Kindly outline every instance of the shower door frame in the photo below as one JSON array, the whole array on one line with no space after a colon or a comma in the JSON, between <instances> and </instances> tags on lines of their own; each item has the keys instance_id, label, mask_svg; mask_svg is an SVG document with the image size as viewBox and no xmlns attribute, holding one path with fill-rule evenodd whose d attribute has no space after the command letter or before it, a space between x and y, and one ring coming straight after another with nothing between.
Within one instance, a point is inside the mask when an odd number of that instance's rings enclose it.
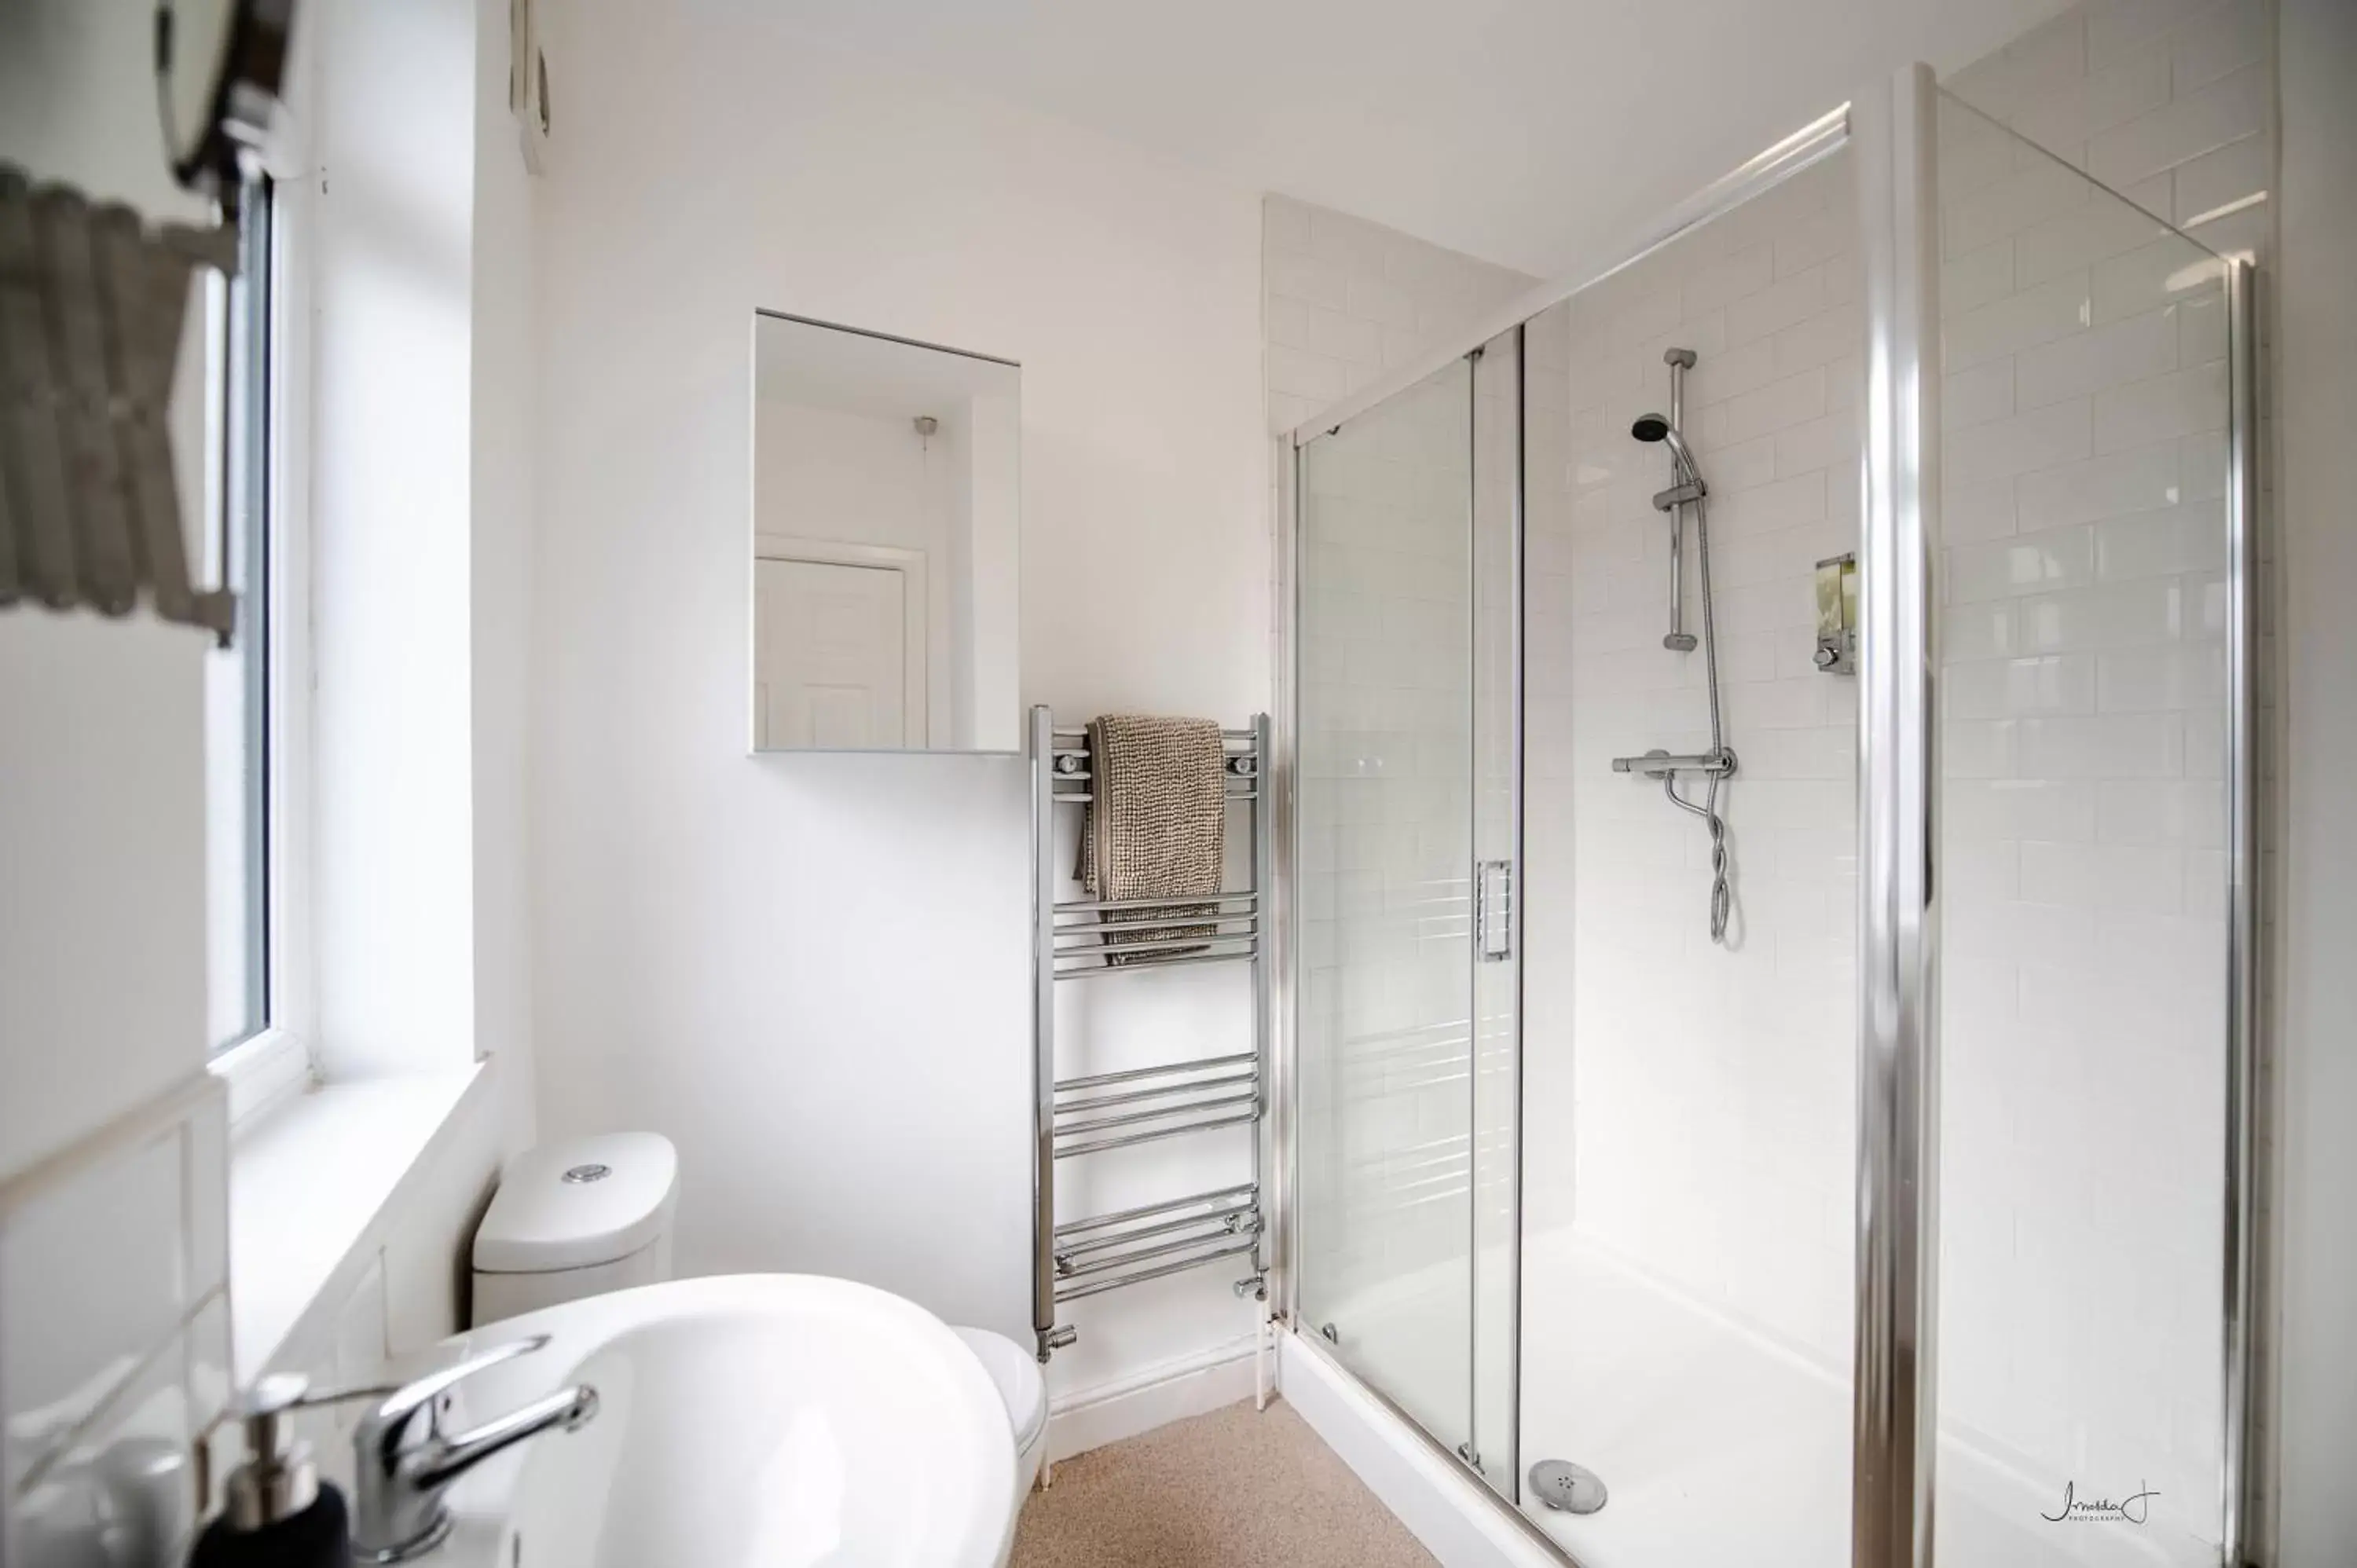
<instances>
[{"instance_id":1,"label":"shower door frame","mask_svg":"<svg viewBox=\"0 0 2357 1568\"><path fill-rule=\"evenodd\" d=\"M1942 425L1936 85L1929 67L1918 64L1895 74L1887 88L1853 104L1867 325L1859 570L1857 831L1860 886L1851 1558L1853 1568L1930 1568L1937 1428L1938 972L1935 793L1941 769L1932 686L1937 668L1935 572Z\"/></svg>"},{"instance_id":2,"label":"shower door frame","mask_svg":"<svg viewBox=\"0 0 2357 1568\"><path fill-rule=\"evenodd\" d=\"M1858 1091L1851 1568L1931 1568L1936 1415L1938 1122L1936 598L1941 388L1935 76L1917 63L1781 141L1557 282L1534 290L1275 440L1275 1112L1267 1121L1275 1189L1272 1334L1283 1330L1387 1411L1435 1455L1485 1481L1479 1494L1547 1552L1577 1568L1577 1562L1518 1507L1520 1476L1498 1488L1300 1327L1297 987L1297 758L1301 448L1429 375L1846 147L1856 150L1867 317L1860 542ZM2247 261L2226 261L2231 403L2226 495L2227 921L2220 1522L2222 1568L2241 1568L2250 1546L2257 1203L2256 1054L2262 960L2256 914L2260 862L2255 688L2257 482L2255 280ZM1523 1153L1517 1011L1514 1288L1519 1299ZM1518 595L1527 477L1518 461L1512 513ZM1518 779L1513 884L1523 897ZM1513 711L1520 714L1523 665L1518 631ZM1521 1302L1511 1352L1519 1382Z\"/></svg>"}]
</instances>

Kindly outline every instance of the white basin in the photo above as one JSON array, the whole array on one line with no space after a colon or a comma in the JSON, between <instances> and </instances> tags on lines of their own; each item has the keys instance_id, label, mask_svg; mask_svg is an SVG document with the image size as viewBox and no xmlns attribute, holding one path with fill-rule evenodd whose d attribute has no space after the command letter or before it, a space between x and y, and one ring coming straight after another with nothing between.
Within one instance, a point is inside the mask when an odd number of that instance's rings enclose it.
<instances>
[{"instance_id":1,"label":"white basin","mask_svg":"<svg viewBox=\"0 0 2357 1568\"><path fill-rule=\"evenodd\" d=\"M548 1431L477 1466L448 1491L455 1529L442 1551L421 1561L467 1568L997 1568L1006 1561L1013 1533L1015 1445L1005 1406L987 1371L950 1328L915 1305L873 1287L816 1275L741 1275L684 1280L594 1297L490 1325L445 1343L429 1359L436 1366L526 1336L548 1335L546 1346L464 1380L443 1429L457 1431L573 1382L595 1386L601 1401L596 1418L577 1432Z\"/></svg>"}]
</instances>

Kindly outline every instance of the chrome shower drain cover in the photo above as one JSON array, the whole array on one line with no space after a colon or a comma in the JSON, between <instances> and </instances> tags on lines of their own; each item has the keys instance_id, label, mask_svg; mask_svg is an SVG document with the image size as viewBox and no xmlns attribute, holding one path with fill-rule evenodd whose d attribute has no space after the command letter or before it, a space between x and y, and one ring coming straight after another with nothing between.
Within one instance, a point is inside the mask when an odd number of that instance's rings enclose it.
<instances>
[{"instance_id":1,"label":"chrome shower drain cover","mask_svg":"<svg viewBox=\"0 0 2357 1568\"><path fill-rule=\"evenodd\" d=\"M1529 1485L1534 1497L1551 1509L1583 1515L1597 1512L1605 1506L1609 1495L1604 1482L1593 1472L1571 1462L1545 1459L1533 1465L1529 1473Z\"/></svg>"}]
</instances>

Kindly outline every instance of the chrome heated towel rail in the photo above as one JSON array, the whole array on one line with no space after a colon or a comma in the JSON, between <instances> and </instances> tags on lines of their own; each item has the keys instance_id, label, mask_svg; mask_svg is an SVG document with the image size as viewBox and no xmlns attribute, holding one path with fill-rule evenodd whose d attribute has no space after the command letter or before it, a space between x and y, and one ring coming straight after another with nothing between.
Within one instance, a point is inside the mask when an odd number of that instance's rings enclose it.
<instances>
[{"instance_id":1,"label":"chrome heated towel rail","mask_svg":"<svg viewBox=\"0 0 2357 1568\"><path fill-rule=\"evenodd\" d=\"M1266 941L1272 854L1265 798L1271 746L1270 718L1256 714L1251 728L1222 731L1226 799L1249 822L1250 886L1243 890L1158 899L1059 898L1069 878L1059 854L1057 810L1090 800L1093 773L1086 729L1056 727L1049 709L1032 708L1028 736L1033 786L1035 1127L1033 1319L1039 1359L1072 1342L1075 1330L1057 1321L1060 1304L1232 1258L1250 1257L1250 1273L1237 1283L1238 1293L1265 1301L1267 1264L1264 1253L1262 1122L1266 1112L1271 1002ZM1234 961L1253 965L1253 1037L1248 1050L1060 1079L1056 1075L1056 986L1156 969ZM1056 1219L1055 1179L1058 1161L1221 1128L1252 1126L1250 1178L1239 1183L1060 1223Z\"/></svg>"}]
</instances>

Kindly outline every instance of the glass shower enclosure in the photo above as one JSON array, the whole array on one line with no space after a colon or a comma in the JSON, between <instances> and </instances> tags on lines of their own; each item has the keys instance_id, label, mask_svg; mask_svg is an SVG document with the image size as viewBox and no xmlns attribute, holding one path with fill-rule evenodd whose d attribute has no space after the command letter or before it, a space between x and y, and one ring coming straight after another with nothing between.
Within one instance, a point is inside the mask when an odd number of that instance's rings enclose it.
<instances>
[{"instance_id":1,"label":"glass shower enclosure","mask_svg":"<svg viewBox=\"0 0 2357 1568\"><path fill-rule=\"evenodd\" d=\"M1288 494L1289 1018L1287 1326L1480 1481L1560 1557L1590 1567L1764 1563L1949 1564L2235 1563L2243 1527L2250 1219L2250 344L2245 271L1941 91L1919 68L1761 155L1595 269L1295 433Z\"/></svg>"}]
</instances>

